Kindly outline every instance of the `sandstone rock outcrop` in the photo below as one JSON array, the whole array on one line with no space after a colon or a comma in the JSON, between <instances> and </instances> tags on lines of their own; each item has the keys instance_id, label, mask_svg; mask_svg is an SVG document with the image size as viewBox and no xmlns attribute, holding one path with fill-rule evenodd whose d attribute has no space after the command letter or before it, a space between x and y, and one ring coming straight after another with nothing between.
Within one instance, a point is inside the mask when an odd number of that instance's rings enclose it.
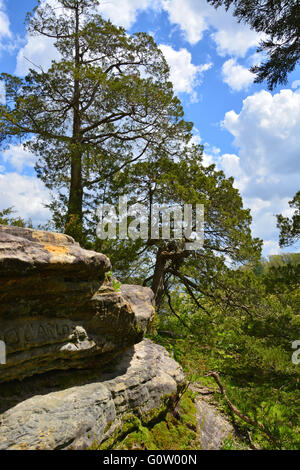
<instances>
[{"instance_id":1,"label":"sandstone rock outcrop","mask_svg":"<svg viewBox=\"0 0 300 470\"><path fill-rule=\"evenodd\" d=\"M138 422L146 426L156 423L170 398L174 405L174 397L185 381L181 367L170 357L164 348L143 337L154 315L154 296L152 290L138 286L122 285L119 289L107 274L111 269L110 261L102 254L82 249L72 238L64 235L14 227L0 226L0 346L6 345L6 364L1 354L0 371L0 450L33 450L86 449L94 444L107 446L114 445L127 429L135 430ZM205 397L200 397L203 390L194 384L192 390L200 395L195 400L199 449L220 449L224 441L234 435L232 426Z\"/></svg>"},{"instance_id":2,"label":"sandstone rock outcrop","mask_svg":"<svg viewBox=\"0 0 300 470\"><path fill-rule=\"evenodd\" d=\"M74 377L74 371L47 374L48 377L38 376L35 380L31 379L24 380L21 393L17 383L11 384L3 384L0 388L0 403L8 409L0 417L1 427L0 438L0 450L25 450L84 449L93 444L95 440L99 444L106 439L120 426L123 417L129 413L133 413L137 416L146 416L149 412L160 407L165 397L175 394L179 385L183 383L184 377L181 368L168 354L164 348L154 344L149 340L144 340L126 352L103 372L99 374L99 369L92 370L81 376ZM68 387L68 380L83 381L83 385ZM10 406L14 398L21 403L14 406ZM31 396L33 393L32 386L39 396ZM53 384L56 384L57 391L53 391Z\"/></svg>"},{"instance_id":3,"label":"sandstone rock outcrop","mask_svg":"<svg viewBox=\"0 0 300 470\"><path fill-rule=\"evenodd\" d=\"M185 381L181 367L168 355L165 349L143 338L154 315L154 296L152 290L141 286L125 285L119 286L110 277L111 264L107 257L102 254L82 249L73 239L65 235L12 227L0 226L0 339L6 346L6 364L0 364L0 450L32 450L85 449L95 442L99 444L106 441L119 430L130 417L151 421L170 398L176 394Z\"/></svg>"},{"instance_id":4,"label":"sandstone rock outcrop","mask_svg":"<svg viewBox=\"0 0 300 470\"><path fill-rule=\"evenodd\" d=\"M106 275L111 269L110 261L102 254L82 249L72 238L65 235L15 227L0 226L0 340L5 342L7 350L7 364L0 367L0 383L43 373L47 371L99 367L109 362L118 355L141 340L154 315L153 294L150 289L137 286L122 286L118 292L107 282Z\"/></svg>"}]
</instances>

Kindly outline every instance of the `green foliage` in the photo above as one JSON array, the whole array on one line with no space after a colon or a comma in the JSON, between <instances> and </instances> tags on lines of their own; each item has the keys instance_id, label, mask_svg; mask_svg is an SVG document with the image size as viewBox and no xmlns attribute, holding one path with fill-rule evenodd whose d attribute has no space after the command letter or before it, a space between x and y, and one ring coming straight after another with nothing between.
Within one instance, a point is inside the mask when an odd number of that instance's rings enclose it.
<instances>
[{"instance_id":1,"label":"green foliage","mask_svg":"<svg viewBox=\"0 0 300 470\"><path fill-rule=\"evenodd\" d=\"M296 194L292 201L289 202L290 207L294 209L294 213L291 218L285 217L281 215L277 215L277 225L280 230L280 238L279 242L281 247L288 246L292 245L300 239L300 191L296 193Z\"/></svg>"},{"instance_id":2,"label":"green foliage","mask_svg":"<svg viewBox=\"0 0 300 470\"><path fill-rule=\"evenodd\" d=\"M119 292L121 287L121 283L114 278L113 276L113 272L111 271L106 273L105 274L105 279L107 283L109 283L116 292Z\"/></svg>"},{"instance_id":3,"label":"green foliage","mask_svg":"<svg viewBox=\"0 0 300 470\"><path fill-rule=\"evenodd\" d=\"M227 440L226 438L221 449L222 450L228 450L232 451L234 450L238 450L236 445L236 441L232 438L228 438Z\"/></svg>"},{"instance_id":4,"label":"green foliage","mask_svg":"<svg viewBox=\"0 0 300 470\"><path fill-rule=\"evenodd\" d=\"M193 450L197 449L197 436L196 431L197 427L196 410L192 393L188 390L182 397L176 410L176 414L170 409L162 407L162 410L155 410L155 414L150 421L145 417L139 418L132 414L124 417L121 425L115 433L100 446L96 443L92 446L92 450Z\"/></svg>"},{"instance_id":5,"label":"green foliage","mask_svg":"<svg viewBox=\"0 0 300 470\"><path fill-rule=\"evenodd\" d=\"M38 67L32 68L24 79L4 73L0 76L6 85L7 105L0 105L0 141L6 144L17 139L23 141L26 148L38 157L36 169L38 175L50 190L55 192L50 208L54 213L54 221L60 231L62 227L84 245L88 240L88 228L90 220L94 220L94 207L104 201L114 175L133 162L164 151L180 158L181 148L191 137L192 124L183 120L183 109L178 98L174 96L167 63L152 37L144 33L128 35L124 28L115 26L96 13L94 0L72 1L58 0L57 8L40 1L33 15L28 15L28 34L53 38L59 57L46 72Z\"/></svg>"},{"instance_id":6,"label":"green foliage","mask_svg":"<svg viewBox=\"0 0 300 470\"><path fill-rule=\"evenodd\" d=\"M239 433L248 445L248 430L251 434L253 443L257 449L300 449L299 431L300 413L300 368L292 363L292 342L300 338L300 328L299 301L300 289L298 276L292 291L287 283L280 292L273 276L287 266L272 267L263 275L257 276L250 270L238 270L231 273L231 285L224 279L224 290L219 289L220 303L216 305L215 298L202 300L201 308L197 308L196 304L187 292L174 290L172 294L173 308L177 316L166 310L160 317L160 329L181 333L183 338L176 339L157 335L151 337L167 348L171 354L183 367L188 380L197 381L216 390L216 384L206 375L210 370L218 371L230 401L244 414L256 422L261 422L270 435L261 431L258 426L251 426L232 414L225 399L219 393L215 394L221 408L233 419ZM226 295L238 295L239 290L241 295L240 302L233 302L234 306L226 307ZM228 441L223 448L230 449L235 445Z\"/></svg>"},{"instance_id":7,"label":"green foliage","mask_svg":"<svg viewBox=\"0 0 300 470\"><path fill-rule=\"evenodd\" d=\"M25 220L20 217L13 217L14 212L13 207L11 207L0 211L0 225L8 225L21 227L25 228L25 227L29 228L33 228L32 221L30 220Z\"/></svg>"}]
</instances>

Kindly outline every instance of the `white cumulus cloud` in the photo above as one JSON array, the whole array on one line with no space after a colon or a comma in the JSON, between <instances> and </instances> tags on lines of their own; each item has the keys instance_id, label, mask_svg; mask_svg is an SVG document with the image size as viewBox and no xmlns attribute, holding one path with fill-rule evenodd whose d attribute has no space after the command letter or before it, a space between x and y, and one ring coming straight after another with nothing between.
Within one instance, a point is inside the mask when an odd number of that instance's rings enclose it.
<instances>
[{"instance_id":1,"label":"white cumulus cloud","mask_svg":"<svg viewBox=\"0 0 300 470\"><path fill-rule=\"evenodd\" d=\"M209 5L206 0L162 0L163 8L168 12L169 16L170 22L176 24L182 31L186 40L191 44L196 44L201 40L205 31L210 30L212 37L216 44L218 53L223 56L227 54L239 57L245 56L248 50L253 47L257 46L262 36L243 24L238 23L237 19L230 12L226 12L223 7L216 10L213 6Z\"/></svg>"},{"instance_id":2,"label":"white cumulus cloud","mask_svg":"<svg viewBox=\"0 0 300 470\"><path fill-rule=\"evenodd\" d=\"M0 38L3 37L8 37L10 38L12 34L10 30L10 22L8 17L5 11L5 6L2 0L0 0Z\"/></svg>"},{"instance_id":3,"label":"white cumulus cloud","mask_svg":"<svg viewBox=\"0 0 300 470\"><path fill-rule=\"evenodd\" d=\"M15 73L16 75L23 76L27 75L30 69L42 69L46 72L51 65L52 60L57 60L60 56L54 45L55 39L40 35L32 36L28 34L26 36L26 45L20 49L17 55L17 61ZM61 5L55 0L43 0L42 3L47 4L56 9L61 13Z\"/></svg>"},{"instance_id":4,"label":"white cumulus cloud","mask_svg":"<svg viewBox=\"0 0 300 470\"><path fill-rule=\"evenodd\" d=\"M273 240L265 240L263 246L263 253L265 257L272 255L276 255L281 253L281 251L278 242L277 242Z\"/></svg>"},{"instance_id":5,"label":"white cumulus cloud","mask_svg":"<svg viewBox=\"0 0 300 470\"><path fill-rule=\"evenodd\" d=\"M245 171L259 178L267 178L275 174L279 176L286 174L290 175L299 172L300 138L300 95L289 89L285 89L274 95L264 90L247 97L243 102L243 107L238 115L234 110L226 113L223 125L235 138L234 143L240 150L241 164Z\"/></svg>"},{"instance_id":6,"label":"white cumulus cloud","mask_svg":"<svg viewBox=\"0 0 300 470\"><path fill-rule=\"evenodd\" d=\"M219 21L212 22L217 30L212 36L217 46L217 51L220 56L231 55L238 57L244 57L252 47L257 47L262 36L247 27L236 22L234 18L230 16L230 23L224 26L223 21Z\"/></svg>"},{"instance_id":7,"label":"white cumulus cloud","mask_svg":"<svg viewBox=\"0 0 300 470\"><path fill-rule=\"evenodd\" d=\"M254 76L248 69L238 64L236 60L232 58L228 60L223 64L222 69L223 80L232 90L236 91L247 90L253 82Z\"/></svg>"},{"instance_id":8,"label":"white cumulus cloud","mask_svg":"<svg viewBox=\"0 0 300 470\"><path fill-rule=\"evenodd\" d=\"M291 215L288 203L299 189L300 173L299 159L300 153L300 95L292 90L286 89L273 95L265 90L249 96L244 100L240 114L233 111L226 113L223 125L234 137L234 142L238 149L237 155L224 155L219 158L218 163L224 170L227 176L235 176L235 186L240 190L243 197L245 207L250 207L253 218L253 234L265 240L264 254L277 253L279 249L277 241L279 234L276 224L276 214Z\"/></svg>"},{"instance_id":9,"label":"white cumulus cloud","mask_svg":"<svg viewBox=\"0 0 300 470\"><path fill-rule=\"evenodd\" d=\"M24 149L22 144L17 145L11 145L6 149L2 152L3 162L9 162L14 168L21 173L24 167L34 167L36 158L33 154L29 152Z\"/></svg>"},{"instance_id":10,"label":"white cumulus cloud","mask_svg":"<svg viewBox=\"0 0 300 470\"><path fill-rule=\"evenodd\" d=\"M50 217L49 210L44 207L44 204L50 201L49 193L42 182L33 176L27 176L16 173L6 173L4 174L0 174L0 199L1 203L0 210L13 206L16 211L16 215L26 219L31 218L34 224L45 223Z\"/></svg>"},{"instance_id":11,"label":"white cumulus cloud","mask_svg":"<svg viewBox=\"0 0 300 470\"><path fill-rule=\"evenodd\" d=\"M130 28L135 22L137 18L138 13L142 11L146 10L150 8L155 10L160 9L160 0L122 0L122 2L119 0L111 0L106 2L101 2L99 7L99 11L103 16L104 18L109 19L114 23L118 25L122 26L126 28Z\"/></svg>"},{"instance_id":12,"label":"white cumulus cloud","mask_svg":"<svg viewBox=\"0 0 300 470\"><path fill-rule=\"evenodd\" d=\"M163 7L168 13L170 22L179 26L183 32L186 40L191 44L195 44L201 40L204 32L209 28L209 14L212 9L212 7L208 5L206 1L201 0L197 2L192 0L162 0Z\"/></svg>"},{"instance_id":13,"label":"white cumulus cloud","mask_svg":"<svg viewBox=\"0 0 300 470\"><path fill-rule=\"evenodd\" d=\"M292 89L298 89L300 86L300 80L297 80L293 81L291 88L292 86Z\"/></svg>"},{"instance_id":14,"label":"white cumulus cloud","mask_svg":"<svg viewBox=\"0 0 300 470\"><path fill-rule=\"evenodd\" d=\"M167 45L159 45L170 67L170 78L174 86L175 93L187 93L192 95L192 100L196 102L197 97L195 89L201 82L202 74L211 68L213 64L209 63L198 65L194 65L192 62L192 55L187 49L183 48L178 51Z\"/></svg>"},{"instance_id":15,"label":"white cumulus cloud","mask_svg":"<svg viewBox=\"0 0 300 470\"><path fill-rule=\"evenodd\" d=\"M5 83L2 81L0 81L0 104L1 104L5 105L6 103L6 92Z\"/></svg>"},{"instance_id":16,"label":"white cumulus cloud","mask_svg":"<svg viewBox=\"0 0 300 470\"><path fill-rule=\"evenodd\" d=\"M27 42L25 46L19 50L17 57L17 62L16 69L15 73L20 76L26 76L30 69L42 69L45 71L47 71L51 65L52 60L58 59L59 55L58 51L54 48L54 40L51 38L39 36L28 36Z\"/></svg>"}]
</instances>

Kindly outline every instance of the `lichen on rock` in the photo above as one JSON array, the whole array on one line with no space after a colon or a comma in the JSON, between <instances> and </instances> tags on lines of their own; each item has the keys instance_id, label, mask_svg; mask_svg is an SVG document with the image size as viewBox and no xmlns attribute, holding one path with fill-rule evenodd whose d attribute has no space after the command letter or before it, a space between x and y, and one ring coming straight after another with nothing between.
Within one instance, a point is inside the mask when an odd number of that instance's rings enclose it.
<instances>
[{"instance_id":1,"label":"lichen on rock","mask_svg":"<svg viewBox=\"0 0 300 470\"><path fill-rule=\"evenodd\" d=\"M118 293L105 282L105 275L111 268L110 261L102 254L82 249L70 236L14 227L0 226L0 340L5 342L7 349L7 364L0 368L0 383L58 369L81 368L93 367L109 362L115 357L142 339L154 314L154 296L150 289L139 286L122 286Z\"/></svg>"},{"instance_id":2,"label":"lichen on rock","mask_svg":"<svg viewBox=\"0 0 300 470\"><path fill-rule=\"evenodd\" d=\"M166 397L176 395L184 380L182 369L168 354L164 348L143 338L155 315L154 295L151 289L132 285L118 285L118 290L108 278L111 268L110 261L102 254L82 249L70 236L16 227L0 226L0 340L5 342L7 353L6 364L0 365L0 449L33 450L86 449L96 441L100 444L110 438L122 424L126 415L135 416L137 420L155 415L165 404Z\"/></svg>"}]
</instances>

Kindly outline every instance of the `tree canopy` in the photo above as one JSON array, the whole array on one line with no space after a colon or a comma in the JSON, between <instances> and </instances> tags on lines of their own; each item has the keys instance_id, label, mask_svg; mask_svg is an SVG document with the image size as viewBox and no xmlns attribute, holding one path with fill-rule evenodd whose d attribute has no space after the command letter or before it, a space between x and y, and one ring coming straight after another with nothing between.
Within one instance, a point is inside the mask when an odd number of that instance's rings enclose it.
<instances>
[{"instance_id":1,"label":"tree canopy","mask_svg":"<svg viewBox=\"0 0 300 470\"><path fill-rule=\"evenodd\" d=\"M202 160L203 147L191 144L192 123L184 121L183 109L170 84L169 69L162 53L151 37L144 33L130 35L96 13L97 0L59 0L59 9L40 1L33 15L28 16L29 33L52 38L60 56L46 72L39 67L32 68L24 79L6 74L1 74L7 89L7 104L0 107L0 136L3 144L20 138L27 148L38 157L36 168L38 175L53 192L52 211L55 228L73 236L84 245L106 253L110 257L121 281L133 280L151 286L156 295L157 305L172 292L174 285L184 286L199 305L199 296L212 296L217 283L224 285L224 278L231 284L227 263L234 262L238 265L259 258L261 242L251 236L251 218L249 210L245 210L239 192L233 187L233 178L228 178L213 165L205 167ZM129 196L129 204L145 201L150 215L152 204L179 205L203 204L205 208L205 242L202 250L185 250L185 239L155 240L100 240L95 237L96 222L95 211L100 203L116 204L121 195Z\"/></svg>"},{"instance_id":2,"label":"tree canopy","mask_svg":"<svg viewBox=\"0 0 300 470\"><path fill-rule=\"evenodd\" d=\"M291 218L282 216L283 215L277 215L277 225L280 230L280 238L279 242L281 247L288 246L293 244L300 239L300 191L298 191L293 199L289 202L290 208L294 209L294 213Z\"/></svg>"},{"instance_id":3,"label":"tree canopy","mask_svg":"<svg viewBox=\"0 0 300 470\"><path fill-rule=\"evenodd\" d=\"M138 33L131 36L96 13L97 0L58 0L60 7L54 8L40 1L33 14L28 16L28 29L30 34L45 36L53 39L60 56L47 71L38 66L32 68L24 79L3 73L1 79L6 83L7 104L0 107L0 139L5 143L18 139L22 140L27 148L39 158L36 167L38 175L50 190L56 190L55 205L60 201L67 210L65 218L65 231L83 242L84 218L89 216L89 201L98 199L98 188L107 185L112 175L125 166L146 156L150 149L158 154L162 148L173 154L180 154L181 142L189 141L192 124L183 121L183 110L179 100L175 97L169 78L169 69L162 53L151 37L144 33Z\"/></svg>"},{"instance_id":4,"label":"tree canopy","mask_svg":"<svg viewBox=\"0 0 300 470\"><path fill-rule=\"evenodd\" d=\"M195 212L196 204L203 204L205 209L204 226L205 236L203 249L185 250L185 239L176 239L172 230L170 240L154 240L149 233L149 240L97 240L97 249L109 255L116 270L117 277L124 282L136 282L151 286L159 306L164 295L170 293L175 285L187 288L193 297L212 295L217 279L220 281L226 270L226 261L235 262L237 267L246 262L255 261L260 257L261 241L251 237L251 220L250 211L243 208L243 203L238 190L233 187L233 178L226 178L223 172L216 169L215 165L203 166L202 146L190 145L182 150L182 159L178 161L165 154L148 161L134 163L116 174L106 195L106 201L117 207L119 196L129 195L128 205L133 205L140 201L147 207L150 227L151 206L181 206L183 211L184 204L193 204Z\"/></svg>"}]
</instances>

